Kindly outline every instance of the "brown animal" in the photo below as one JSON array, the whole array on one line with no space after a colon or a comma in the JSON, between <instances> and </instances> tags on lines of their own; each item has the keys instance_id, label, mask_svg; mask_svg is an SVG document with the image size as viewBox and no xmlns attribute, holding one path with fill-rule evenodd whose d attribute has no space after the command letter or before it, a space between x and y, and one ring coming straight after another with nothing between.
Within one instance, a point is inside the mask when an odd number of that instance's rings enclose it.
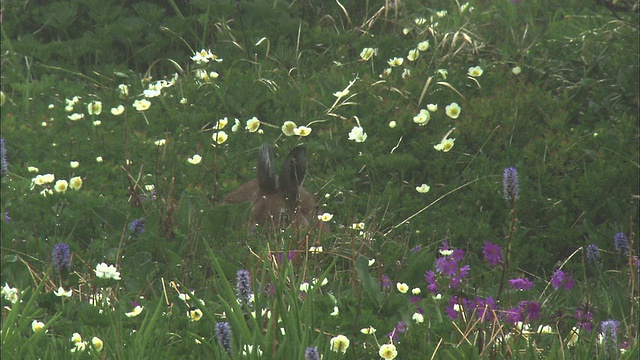
<instances>
[{"instance_id":1,"label":"brown animal","mask_svg":"<svg viewBox=\"0 0 640 360\"><path fill-rule=\"evenodd\" d=\"M222 204L230 204L248 202L252 202L252 215L254 223L261 225L268 225L283 228L291 225L299 227L307 227L317 221L316 215L317 213L316 204L310 193L302 187L306 172L306 146L298 146L289 153L279 175L276 175L276 169L274 161L274 148L269 144L263 144L260 148L257 164L257 175L255 179L241 185L223 199Z\"/></svg>"}]
</instances>

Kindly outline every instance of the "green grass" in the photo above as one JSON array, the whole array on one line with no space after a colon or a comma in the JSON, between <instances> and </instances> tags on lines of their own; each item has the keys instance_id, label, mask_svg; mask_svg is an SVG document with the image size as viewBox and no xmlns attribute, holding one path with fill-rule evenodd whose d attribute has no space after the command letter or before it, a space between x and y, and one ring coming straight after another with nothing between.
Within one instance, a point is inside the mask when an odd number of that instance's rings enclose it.
<instances>
[{"instance_id":1,"label":"green grass","mask_svg":"<svg viewBox=\"0 0 640 360\"><path fill-rule=\"evenodd\" d=\"M400 358L528 358L637 358L638 354L638 98L638 12L575 1L482 1L468 3L403 1L399 7L385 7L385 1L296 2L262 1L206 1L122 4L110 1L57 1L45 6L7 3L2 22L2 133L7 157L1 180L2 241L2 354L8 358L304 358L307 347L316 347L325 358L376 358L381 345L394 342ZM250 205L219 205L224 196L253 177L260 144L274 143L280 166L289 150L300 144L307 145L308 169L305 185L319 204L319 213L333 214L326 231L250 227ZM254 300L249 304L236 301L236 274L239 269L249 269ZM518 171L518 201L504 201L503 169L513 166ZM51 254L56 243L70 245L70 269L57 269ZM501 247L502 260L493 267L483 255L485 240ZM102 262L117 267L121 280L99 279L94 269ZM286 136L281 129L286 120L312 129L308 136ZM231 326L230 352L217 341L216 324L224 322ZM550 278L560 268L574 280L574 287L555 289ZM602 321L617 320L616 341L600 340ZM344 334L351 342L345 353L331 351L331 339ZM190 58L202 48L223 60L199 64ZM55 190L57 180L83 179L81 189ZM532 290L517 291L506 281L522 277L534 282ZM426 125L418 125L413 118L430 105L437 105ZM614 237L621 232L628 239L629 252L618 251ZM428 39L429 47L411 62L407 54ZM595 262L586 257L586 246L597 245L601 258ZM348 139L356 125L368 135L363 142ZM448 152L434 149L445 137L456 140ZM168 81L156 97L147 92L159 79ZM446 107L455 102L462 110L456 119L446 114ZM55 181L36 185L32 178L54 173ZM129 225L142 218L146 229L135 235ZM87 343L82 351L70 340L75 332ZM133 101L148 99L150 108L138 112ZM584 326L576 343L570 345L572 328ZM101 101L102 112L90 115L87 106ZM74 291L69 298L53 294L61 286ZM247 130L247 120L260 119L259 131ZM221 145L212 137L219 129L229 136ZM365 47L377 50L367 61L360 54ZM388 60L402 56L404 64L391 68ZM517 322L509 314L529 305ZM424 278L433 270L437 291ZM101 351L91 345L93 336L104 342ZM481 76L469 76L470 67L480 66ZM129 316L137 304L144 308L138 316ZM223 117L229 121L222 129L213 128ZM426 194L415 190L423 183L431 187ZM197 165L187 161L197 154L203 159ZM372 335L360 332L367 326L377 329ZM443 261L453 266L451 274L442 269ZM33 320L46 324L34 333ZM68 117L75 113L85 116L76 122ZM398 291L397 284L407 284L408 292ZM457 252L446 256L446 244ZM122 104L120 116L110 112ZM535 331L546 324L551 332ZM321 254L308 250L322 245Z\"/></svg>"}]
</instances>

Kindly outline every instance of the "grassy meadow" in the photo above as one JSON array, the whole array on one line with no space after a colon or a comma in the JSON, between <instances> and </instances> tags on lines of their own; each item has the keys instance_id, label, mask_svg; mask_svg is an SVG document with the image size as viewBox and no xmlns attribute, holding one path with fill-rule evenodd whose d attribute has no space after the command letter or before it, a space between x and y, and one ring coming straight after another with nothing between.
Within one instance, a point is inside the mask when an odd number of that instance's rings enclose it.
<instances>
[{"instance_id":1,"label":"grassy meadow","mask_svg":"<svg viewBox=\"0 0 640 360\"><path fill-rule=\"evenodd\" d=\"M639 201L639 76L638 3L632 1L524 0L444 1L394 0L169 0L160 2L100 0L61 0L48 2L3 1L2 5L1 102L1 358L5 359L637 359L639 311L638 209ZM250 204L222 204L223 197L256 176L257 158L262 144L273 144L277 171L288 164L287 153L301 144L306 147L307 170L304 185L319 207L306 226L255 225Z\"/></svg>"}]
</instances>

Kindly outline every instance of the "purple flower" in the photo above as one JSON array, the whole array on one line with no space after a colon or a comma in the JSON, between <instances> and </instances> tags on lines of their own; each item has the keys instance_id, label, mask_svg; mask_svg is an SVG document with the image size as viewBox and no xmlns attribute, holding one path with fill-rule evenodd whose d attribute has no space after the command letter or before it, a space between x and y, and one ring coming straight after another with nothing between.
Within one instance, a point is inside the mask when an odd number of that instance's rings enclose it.
<instances>
[{"instance_id":1,"label":"purple flower","mask_svg":"<svg viewBox=\"0 0 640 360\"><path fill-rule=\"evenodd\" d=\"M0 176L4 176L8 171L8 165L6 157L6 153L5 142L3 138L0 138Z\"/></svg>"},{"instance_id":2,"label":"purple flower","mask_svg":"<svg viewBox=\"0 0 640 360\"><path fill-rule=\"evenodd\" d=\"M559 288L564 284L564 289L568 291L572 288L574 284L573 279L569 275L562 271L563 270L557 269L554 273L551 278L550 281L552 285L556 290Z\"/></svg>"},{"instance_id":3,"label":"purple flower","mask_svg":"<svg viewBox=\"0 0 640 360\"><path fill-rule=\"evenodd\" d=\"M231 329L228 322L217 322L215 330L217 339L220 344L230 356L231 354Z\"/></svg>"},{"instance_id":4,"label":"purple flower","mask_svg":"<svg viewBox=\"0 0 640 360\"><path fill-rule=\"evenodd\" d=\"M405 322L401 321L395 326L395 328L397 333L401 333L401 334L406 332L407 330L407 326Z\"/></svg>"},{"instance_id":5,"label":"purple flower","mask_svg":"<svg viewBox=\"0 0 640 360\"><path fill-rule=\"evenodd\" d=\"M515 167L508 167L504 169L503 178L503 194L506 201L515 200L519 198L519 190L518 175L517 171Z\"/></svg>"},{"instance_id":6,"label":"purple flower","mask_svg":"<svg viewBox=\"0 0 640 360\"><path fill-rule=\"evenodd\" d=\"M597 263L600 259L601 258L598 246L595 244L592 244L588 245L584 248L585 250L586 257L588 262L592 262Z\"/></svg>"},{"instance_id":7,"label":"purple flower","mask_svg":"<svg viewBox=\"0 0 640 360\"><path fill-rule=\"evenodd\" d=\"M477 315L479 319L483 319L485 321L489 321L493 320L495 310L497 309L494 299L490 297L484 298L476 297L476 303Z\"/></svg>"},{"instance_id":8,"label":"purple flower","mask_svg":"<svg viewBox=\"0 0 640 360\"><path fill-rule=\"evenodd\" d=\"M381 286L383 290L389 290L391 286L391 281L388 276L383 274L382 277L382 279L380 281L380 286Z\"/></svg>"},{"instance_id":9,"label":"purple flower","mask_svg":"<svg viewBox=\"0 0 640 360\"><path fill-rule=\"evenodd\" d=\"M502 313L502 317L504 321L514 326L516 322L520 322L523 320L521 310L517 308L511 308L506 310Z\"/></svg>"},{"instance_id":10,"label":"purple flower","mask_svg":"<svg viewBox=\"0 0 640 360\"><path fill-rule=\"evenodd\" d=\"M4 217L5 223L9 224L8 223L10 222L11 218L9 215L9 211L5 211Z\"/></svg>"},{"instance_id":11,"label":"purple flower","mask_svg":"<svg viewBox=\"0 0 640 360\"><path fill-rule=\"evenodd\" d=\"M516 278L508 280L508 283L516 290L530 290L534 285L534 283L527 278Z\"/></svg>"},{"instance_id":12,"label":"purple flower","mask_svg":"<svg viewBox=\"0 0 640 360\"><path fill-rule=\"evenodd\" d=\"M250 275L248 270L238 270L237 273L236 293L239 301L243 301L247 306L251 307L251 300L253 293L251 287Z\"/></svg>"},{"instance_id":13,"label":"purple flower","mask_svg":"<svg viewBox=\"0 0 640 360\"><path fill-rule=\"evenodd\" d=\"M267 283L264 287L264 292L267 297L269 297L275 295L275 288L272 283Z\"/></svg>"},{"instance_id":14,"label":"purple flower","mask_svg":"<svg viewBox=\"0 0 640 360\"><path fill-rule=\"evenodd\" d=\"M55 269L59 272L65 267L68 271L70 268L70 249L68 243L58 243L54 245L52 253L52 262Z\"/></svg>"},{"instance_id":15,"label":"purple flower","mask_svg":"<svg viewBox=\"0 0 640 360\"><path fill-rule=\"evenodd\" d=\"M445 308L445 311L450 319L454 320L458 318L458 313L455 309L460 307L459 304L459 299L457 296L453 296L450 300Z\"/></svg>"},{"instance_id":16,"label":"purple flower","mask_svg":"<svg viewBox=\"0 0 640 360\"><path fill-rule=\"evenodd\" d=\"M626 236L623 232L620 232L615 234L614 239L614 246L616 251L621 255L626 256L628 253L629 247L628 240Z\"/></svg>"},{"instance_id":17,"label":"purple flower","mask_svg":"<svg viewBox=\"0 0 640 360\"><path fill-rule=\"evenodd\" d=\"M453 258L449 259L448 257L442 257L435 260L435 268L437 272L445 275L446 276L452 276L456 274L457 270L457 262Z\"/></svg>"},{"instance_id":18,"label":"purple flower","mask_svg":"<svg viewBox=\"0 0 640 360\"><path fill-rule=\"evenodd\" d=\"M422 245L418 245L416 246L410 250L410 251L415 253L420 251L422 249Z\"/></svg>"},{"instance_id":19,"label":"purple flower","mask_svg":"<svg viewBox=\"0 0 640 360\"><path fill-rule=\"evenodd\" d=\"M460 278L464 278L467 277L470 271L470 265L463 265L459 270L459 274Z\"/></svg>"},{"instance_id":20,"label":"purple flower","mask_svg":"<svg viewBox=\"0 0 640 360\"><path fill-rule=\"evenodd\" d=\"M437 294L438 292L438 288L436 283L435 283L428 285L428 291L433 294Z\"/></svg>"},{"instance_id":21,"label":"purple flower","mask_svg":"<svg viewBox=\"0 0 640 360\"><path fill-rule=\"evenodd\" d=\"M492 266L497 266L502 260L501 247L486 240L485 239L483 249L483 254L488 263Z\"/></svg>"},{"instance_id":22,"label":"purple flower","mask_svg":"<svg viewBox=\"0 0 640 360\"><path fill-rule=\"evenodd\" d=\"M138 236L142 234L145 230L145 220L142 218L134 220L129 224L129 230L132 236Z\"/></svg>"},{"instance_id":23,"label":"purple flower","mask_svg":"<svg viewBox=\"0 0 640 360\"><path fill-rule=\"evenodd\" d=\"M531 320L537 320L539 317L541 308L540 303L531 301L521 301L519 306L521 317L520 321L523 321L525 317Z\"/></svg>"},{"instance_id":24,"label":"purple flower","mask_svg":"<svg viewBox=\"0 0 640 360\"><path fill-rule=\"evenodd\" d=\"M619 321L610 319L602 322L601 327L604 339L605 357L607 359L616 359L618 354L617 334L619 325Z\"/></svg>"},{"instance_id":25,"label":"purple flower","mask_svg":"<svg viewBox=\"0 0 640 360\"><path fill-rule=\"evenodd\" d=\"M305 353L305 360L320 360L320 355L318 350L317 347L307 347Z\"/></svg>"},{"instance_id":26,"label":"purple flower","mask_svg":"<svg viewBox=\"0 0 640 360\"><path fill-rule=\"evenodd\" d=\"M452 277L451 277L449 281L449 288L454 289L454 290L458 288L460 286L462 279L456 276Z\"/></svg>"},{"instance_id":27,"label":"purple flower","mask_svg":"<svg viewBox=\"0 0 640 360\"><path fill-rule=\"evenodd\" d=\"M580 328L588 331L592 331L593 327L592 320L593 322L593 312L589 310L576 309L574 316L575 319L578 320Z\"/></svg>"},{"instance_id":28,"label":"purple flower","mask_svg":"<svg viewBox=\"0 0 640 360\"><path fill-rule=\"evenodd\" d=\"M425 278L425 282L429 283L430 284L435 284L436 281L436 277L434 272L430 270L431 271L427 271L424 276Z\"/></svg>"}]
</instances>

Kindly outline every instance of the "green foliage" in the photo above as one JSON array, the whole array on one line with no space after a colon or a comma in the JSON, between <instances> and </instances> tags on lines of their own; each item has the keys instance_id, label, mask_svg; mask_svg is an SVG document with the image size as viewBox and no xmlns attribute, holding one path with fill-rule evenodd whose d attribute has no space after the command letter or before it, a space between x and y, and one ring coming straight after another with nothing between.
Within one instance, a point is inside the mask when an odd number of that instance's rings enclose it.
<instances>
[{"instance_id":1,"label":"green foliage","mask_svg":"<svg viewBox=\"0 0 640 360\"><path fill-rule=\"evenodd\" d=\"M8 170L2 169L0 212L8 217L2 228L2 353L9 358L105 357L110 358L240 358L253 345L249 358L285 358L303 359L307 347L317 346L325 358L375 358L390 336L397 336L398 358L591 358L605 355L597 337L602 320L619 320L618 343L630 345L620 358L637 358L638 284L637 262L638 204L638 14L619 7L576 1L495 1L467 3L406 1L193 1L143 2L61 0L45 4L11 2L3 5L2 40L2 130ZM308 153L306 188L318 202L319 212L334 215L325 228L277 230L250 225L250 204L220 205L223 196L254 177L257 149L264 142L274 144L279 165L290 149L304 142ZM447 257L444 243L465 253L455 266L468 265L470 274L453 287L439 265ZM480 298L499 301L491 317L481 319L470 304L452 321L451 301L475 301ZM238 269L249 269L255 298L251 305L237 302L234 280ZM514 202L504 200L501 175L506 166L518 168L520 197ZM518 326L507 315L525 301L542 304L540 318L523 318ZM51 251L56 243L69 243L71 269L57 269ZM573 327L580 327L577 311L592 312L594 331L582 331L574 346L569 344ZM215 323L228 321L232 330L231 356L216 341ZM488 265L482 253L485 239L502 247L503 260L495 267ZM554 289L549 279L560 268L576 281L573 290ZM346 355L331 351L329 340L342 333L352 341ZM287 120L312 129L306 136L286 136L281 128ZM100 279L96 264L115 264L122 280ZM535 282L533 290L515 291L505 280L526 276ZM629 238L630 254L619 253L612 237L621 231ZM428 292L425 272L436 272L439 297ZM82 178L82 186L61 191L56 181ZM594 263L584 252L589 243L599 246L602 258ZM74 354L71 335L78 332L87 349ZM446 138L456 139L449 152L433 149ZM448 115L445 107L455 102L462 108L458 117ZM190 59L200 50L212 52L205 63ZM415 117L429 107L430 121L420 126ZM74 291L70 299L52 294L61 286ZM54 182L37 183L36 175L55 174ZM90 344L94 335L105 342L101 352ZM249 119L260 119L259 131L249 130ZM145 99L152 105L139 111L133 103ZM144 220L144 231L134 232L131 223ZM46 327L35 332L28 327L36 319ZM360 57L364 48L376 49L371 59ZM368 136L353 141L356 125ZM540 325L551 325L552 334L535 331ZM145 308L139 316L130 316L137 303ZM431 186L427 194L415 191L422 183ZM22 302L10 302L13 286ZM391 66L394 57L403 57L403 65ZM360 332L369 326L378 330L371 335ZM482 75L469 73L474 66L482 67ZM102 112L88 111L99 100ZM408 292L398 292L398 284L408 284Z\"/></svg>"}]
</instances>

